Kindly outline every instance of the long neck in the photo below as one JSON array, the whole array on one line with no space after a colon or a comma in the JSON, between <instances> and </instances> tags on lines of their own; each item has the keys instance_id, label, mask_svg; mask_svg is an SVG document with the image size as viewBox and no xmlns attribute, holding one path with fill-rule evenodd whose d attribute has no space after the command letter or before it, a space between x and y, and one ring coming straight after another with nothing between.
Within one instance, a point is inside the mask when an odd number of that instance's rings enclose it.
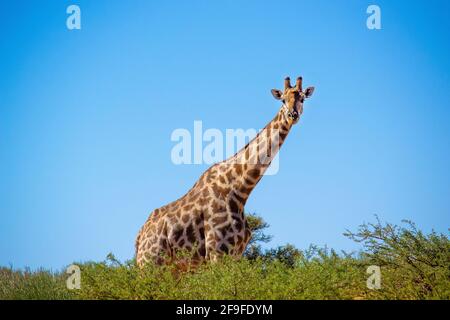
<instances>
[{"instance_id":1,"label":"long neck","mask_svg":"<svg viewBox=\"0 0 450 320\"><path fill-rule=\"evenodd\" d=\"M244 204L251 192L262 177L268 168L280 149L292 127L292 120L287 117L282 107L272 120L252 140L233 156L226 160L225 162L235 167L237 170L243 172L237 177L234 190L237 191L237 195Z\"/></svg>"}]
</instances>

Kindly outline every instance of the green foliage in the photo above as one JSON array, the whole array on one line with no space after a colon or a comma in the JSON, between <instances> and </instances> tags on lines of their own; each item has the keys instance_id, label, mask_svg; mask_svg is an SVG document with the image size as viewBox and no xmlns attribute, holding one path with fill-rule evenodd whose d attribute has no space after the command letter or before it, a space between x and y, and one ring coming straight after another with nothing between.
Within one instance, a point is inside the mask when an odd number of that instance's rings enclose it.
<instances>
[{"instance_id":1,"label":"green foliage","mask_svg":"<svg viewBox=\"0 0 450 320\"><path fill-rule=\"evenodd\" d=\"M11 268L0 268L0 299L7 300L19 300L23 299L30 300L51 300L70 299L74 297L74 294L66 289L65 274L59 273L54 273L44 270L38 270L34 272L27 269L23 271L16 271Z\"/></svg>"},{"instance_id":2,"label":"green foliage","mask_svg":"<svg viewBox=\"0 0 450 320\"><path fill-rule=\"evenodd\" d=\"M252 232L252 237L250 241L249 240L249 245L252 245L258 243L265 243L269 242L272 238L272 236L264 233L264 230L269 228L269 224L263 220L263 218L255 214L246 214L246 218L250 229Z\"/></svg>"},{"instance_id":3,"label":"green foliage","mask_svg":"<svg viewBox=\"0 0 450 320\"><path fill-rule=\"evenodd\" d=\"M278 259L259 258L255 260L243 259L237 260L226 255L219 263L206 263L202 265L195 271L180 273L171 266L156 266L150 263L143 269L137 268L132 261L123 264L107 261L95 264L91 263L80 265L82 272L82 289L76 292L79 299L234 299L352 299L366 292L364 271L351 259L342 259L333 253L315 248L304 254L300 252L297 261L291 266Z\"/></svg>"},{"instance_id":4,"label":"green foliage","mask_svg":"<svg viewBox=\"0 0 450 320\"><path fill-rule=\"evenodd\" d=\"M450 242L447 236L438 234L434 231L427 235L423 234L411 221L403 221L404 227L393 225L388 223L384 224L376 217L377 223L362 224L356 233L347 231L344 235L355 241L363 244L364 250L361 254L361 261L367 264L377 265L381 267L383 278L383 290L378 291L376 296L382 298L405 299L431 299L450 298Z\"/></svg>"},{"instance_id":5,"label":"green foliage","mask_svg":"<svg viewBox=\"0 0 450 320\"><path fill-rule=\"evenodd\" d=\"M251 214L247 213L246 217L249 227L252 232L252 236L250 240L244 253L244 257L247 257L254 260L255 258L259 256L261 252L261 248L260 243L266 243L271 241L272 236L264 233L265 230L269 228L269 224L263 220L263 218L255 214Z\"/></svg>"},{"instance_id":6,"label":"green foliage","mask_svg":"<svg viewBox=\"0 0 450 320\"><path fill-rule=\"evenodd\" d=\"M64 273L54 273L41 270L34 272L28 271L15 271L10 268L0 269L0 299L212 299L450 299L450 250L448 237L434 232L425 235L409 222L402 228L388 224L384 225L378 221L374 224L363 224L356 233L346 232L346 236L358 242L362 243L364 250L357 255L339 254L331 249L312 246L305 250L300 250L291 245L283 246L263 252L260 246L254 242L252 251L247 252L245 257L239 260L226 256L218 263L204 263L194 271L182 272L171 266L157 266L150 263L140 270L133 260L122 263L111 254L102 262L77 263L81 269L81 289L70 291L64 286L68 275ZM368 265L377 265L381 267L381 290L371 290L366 287L366 281L369 276L366 272ZM255 225L261 232L265 229L263 219L255 220Z\"/></svg>"},{"instance_id":7,"label":"green foliage","mask_svg":"<svg viewBox=\"0 0 450 320\"><path fill-rule=\"evenodd\" d=\"M277 247L277 248L266 251L263 256L266 259L270 261L276 260L281 262L286 265L292 268L295 267L299 260L301 260L302 252L290 244L285 245Z\"/></svg>"}]
</instances>

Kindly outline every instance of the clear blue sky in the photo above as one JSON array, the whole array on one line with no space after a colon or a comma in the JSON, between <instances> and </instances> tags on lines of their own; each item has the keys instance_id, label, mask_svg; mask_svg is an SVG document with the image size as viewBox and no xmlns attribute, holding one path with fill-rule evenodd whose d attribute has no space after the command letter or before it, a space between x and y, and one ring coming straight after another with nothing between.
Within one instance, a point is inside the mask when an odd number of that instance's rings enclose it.
<instances>
[{"instance_id":1,"label":"clear blue sky","mask_svg":"<svg viewBox=\"0 0 450 320\"><path fill-rule=\"evenodd\" d=\"M303 75L305 84L317 87L313 97L306 102L304 115L299 125L293 129L281 151L279 174L262 179L247 204L247 210L260 214L271 226L269 232L275 236L269 246L291 243L303 249L312 243L350 251L358 247L341 235L347 228L354 229L364 221L373 221L375 213L388 222L398 223L403 219L412 219L425 231L436 230L445 233L450 225L450 105L450 36L450 1L251 1L2 1L0 9L0 265L60 268L74 261L101 260L111 251L122 260L133 257L135 235L152 210L183 195L208 166L204 165L173 165L170 158L172 131L178 127L192 130L194 120L202 120L204 128L262 128L280 107L270 94L271 87L282 87L283 77ZM66 27L66 7L78 3L82 12L82 30L70 32ZM382 14L382 30L372 31L366 28L366 9L369 4L379 4Z\"/></svg>"}]
</instances>

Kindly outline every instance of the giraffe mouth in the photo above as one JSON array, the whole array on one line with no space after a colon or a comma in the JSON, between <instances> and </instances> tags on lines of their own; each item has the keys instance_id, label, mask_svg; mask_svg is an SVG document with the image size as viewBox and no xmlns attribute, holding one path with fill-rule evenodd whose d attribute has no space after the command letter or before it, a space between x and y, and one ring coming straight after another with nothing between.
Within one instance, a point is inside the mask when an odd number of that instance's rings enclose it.
<instances>
[{"instance_id":1,"label":"giraffe mouth","mask_svg":"<svg viewBox=\"0 0 450 320\"><path fill-rule=\"evenodd\" d=\"M285 105L283 105L283 108L285 108L285 113L288 118L294 122L292 123L297 123L299 119L300 116L298 111L294 109L295 110L289 110L289 108Z\"/></svg>"},{"instance_id":2,"label":"giraffe mouth","mask_svg":"<svg viewBox=\"0 0 450 320\"><path fill-rule=\"evenodd\" d=\"M297 123L299 119L299 113L297 111L293 111L292 113L291 111L290 118L292 119L294 123Z\"/></svg>"}]
</instances>

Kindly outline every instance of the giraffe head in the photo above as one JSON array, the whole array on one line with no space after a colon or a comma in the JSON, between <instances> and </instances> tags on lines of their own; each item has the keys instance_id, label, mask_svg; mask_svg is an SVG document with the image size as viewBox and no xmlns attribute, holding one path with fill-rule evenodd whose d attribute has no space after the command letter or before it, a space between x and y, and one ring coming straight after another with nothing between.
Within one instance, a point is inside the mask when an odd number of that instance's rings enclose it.
<instances>
[{"instance_id":1,"label":"giraffe head","mask_svg":"<svg viewBox=\"0 0 450 320\"><path fill-rule=\"evenodd\" d=\"M314 91L314 87L309 87L303 91L302 84L302 77L298 77L295 87L291 87L290 78L286 76L285 81L285 87L283 91L276 89L271 90L272 94L277 100L281 100L283 103L283 108L285 108L287 116L294 122L292 123L297 123L301 114L303 113L303 104L305 99L311 97Z\"/></svg>"}]
</instances>

